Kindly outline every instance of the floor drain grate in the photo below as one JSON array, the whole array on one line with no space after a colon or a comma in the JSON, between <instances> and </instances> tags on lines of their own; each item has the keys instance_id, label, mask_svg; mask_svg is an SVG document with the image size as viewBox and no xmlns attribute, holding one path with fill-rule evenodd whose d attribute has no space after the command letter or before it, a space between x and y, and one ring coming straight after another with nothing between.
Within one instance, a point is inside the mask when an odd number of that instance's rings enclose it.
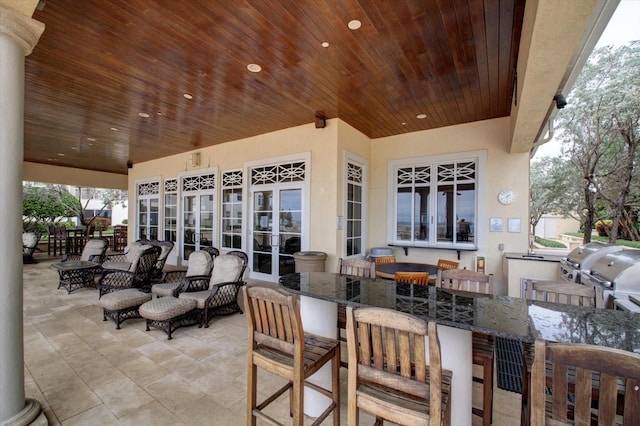
<instances>
[{"instance_id":1,"label":"floor drain grate","mask_svg":"<svg viewBox=\"0 0 640 426\"><path fill-rule=\"evenodd\" d=\"M497 384L499 388L508 391L518 393L522 393L522 376L523 354L523 347L521 342L514 340L498 337L496 337L495 342L497 377Z\"/></svg>"}]
</instances>

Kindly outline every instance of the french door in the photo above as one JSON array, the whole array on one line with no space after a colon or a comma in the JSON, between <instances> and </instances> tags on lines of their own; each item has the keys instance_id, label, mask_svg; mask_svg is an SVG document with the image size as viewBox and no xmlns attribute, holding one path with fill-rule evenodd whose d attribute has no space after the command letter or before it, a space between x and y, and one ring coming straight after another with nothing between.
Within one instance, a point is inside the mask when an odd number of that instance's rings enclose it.
<instances>
[{"instance_id":1,"label":"french door","mask_svg":"<svg viewBox=\"0 0 640 426\"><path fill-rule=\"evenodd\" d=\"M250 252L252 269L252 277L268 281L275 281L282 275L295 272L295 263L293 254L300 251L303 246L303 187L297 184L287 185L262 185L251 190L250 213L251 222L250 227L252 234L250 241L251 248Z\"/></svg>"},{"instance_id":2,"label":"french door","mask_svg":"<svg viewBox=\"0 0 640 426\"><path fill-rule=\"evenodd\" d=\"M183 222L182 220L183 230L182 259L187 262L191 253L204 247L209 247L213 245L214 237L214 230L213 226L214 222L214 194L201 194L199 195L187 195L183 196Z\"/></svg>"},{"instance_id":3,"label":"french door","mask_svg":"<svg viewBox=\"0 0 640 426\"><path fill-rule=\"evenodd\" d=\"M181 248L180 253L183 264L188 264L188 260L191 253L204 247L215 246L216 236L217 236L215 228L216 219L215 170L210 173L181 177L181 185L180 240Z\"/></svg>"}]
</instances>

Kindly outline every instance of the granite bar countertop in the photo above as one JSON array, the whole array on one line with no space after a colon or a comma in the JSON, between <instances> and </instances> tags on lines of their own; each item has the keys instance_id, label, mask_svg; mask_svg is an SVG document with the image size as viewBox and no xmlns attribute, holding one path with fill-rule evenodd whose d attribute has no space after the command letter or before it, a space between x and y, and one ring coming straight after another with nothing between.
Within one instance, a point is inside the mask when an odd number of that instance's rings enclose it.
<instances>
[{"instance_id":1,"label":"granite bar countertop","mask_svg":"<svg viewBox=\"0 0 640 426\"><path fill-rule=\"evenodd\" d=\"M447 290L429 286L396 283L391 280L375 280L324 272L305 272L285 275L279 279L281 287L293 293L328 301L356 306L371 306L387 308L409 313L428 320L435 320L440 324L496 336L528 342L532 342L539 337L549 341L572 343L584 343L610 347L640 353L640 314L623 311L599 309L542 302L504 296L495 296Z\"/></svg>"}]
</instances>

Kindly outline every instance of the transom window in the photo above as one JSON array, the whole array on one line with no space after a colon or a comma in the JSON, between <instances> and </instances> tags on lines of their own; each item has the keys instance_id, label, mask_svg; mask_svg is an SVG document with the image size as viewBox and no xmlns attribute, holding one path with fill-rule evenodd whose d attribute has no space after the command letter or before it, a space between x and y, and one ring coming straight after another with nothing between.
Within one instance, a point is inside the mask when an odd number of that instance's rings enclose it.
<instances>
[{"instance_id":1,"label":"transom window","mask_svg":"<svg viewBox=\"0 0 640 426\"><path fill-rule=\"evenodd\" d=\"M454 247L477 247L478 189L478 171L480 162L477 157L463 157L456 159L448 157L428 157L390 163L393 182L391 186L393 193L393 222L390 234L390 243L411 246Z\"/></svg>"}]
</instances>

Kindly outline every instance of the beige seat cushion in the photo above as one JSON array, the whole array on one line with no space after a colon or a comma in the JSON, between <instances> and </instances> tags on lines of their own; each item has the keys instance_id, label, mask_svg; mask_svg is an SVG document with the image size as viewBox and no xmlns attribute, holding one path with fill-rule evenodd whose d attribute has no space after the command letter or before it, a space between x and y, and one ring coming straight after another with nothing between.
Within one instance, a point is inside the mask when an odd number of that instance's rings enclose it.
<instances>
[{"instance_id":1,"label":"beige seat cushion","mask_svg":"<svg viewBox=\"0 0 640 426\"><path fill-rule=\"evenodd\" d=\"M142 292L136 289L125 289L123 290L115 291L104 295L100 298L100 302L103 308L112 311L119 310L143 304L151 299L151 294Z\"/></svg>"},{"instance_id":2,"label":"beige seat cushion","mask_svg":"<svg viewBox=\"0 0 640 426\"><path fill-rule=\"evenodd\" d=\"M240 275L243 264L242 260L238 257L233 255L222 255L215 258L212 274L209 285L209 289L212 289L214 285L227 282L233 282L237 281L241 278Z\"/></svg>"},{"instance_id":3,"label":"beige seat cushion","mask_svg":"<svg viewBox=\"0 0 640 426\"><path fill-rule=\"evenodd\" d=\"M107 262L102 265L103 269L108 270L114 270L127 271L131 268L132 264L128 262Z\"/></svg>"},{"instance_id":4,"label":"beige seat cushion","mask_svg":"<svg viewBox=\"0 0 640 426\"><path fill-rule=\"evenodd\" d=\"M137 268L139 259L144 251L151 248L151 245L145 245L138 242L133 242L129 247L129 249L125 256L128 262L130 263L129 272L135 272Z\"/></svg>"},{"instance_id":5,"label":"beige seat cushion","mask_svg":"<svg viewBox=\"0 0 640 426\"><path fill-rule=\"evenodd\" d=\"M187 277L194 276L208 275L210 273L213 266L213 260L211 256L208 252L202 250L198 250L190 254L188 261L189 262L188 267L186 274Z\"/></svg>"},{"instance_id":6,"label":"beige seat cushion","mask_svg":"<svg viewBox=\"0 0 640 426\"><path fill-rule=\"evenodd\" d=\"M211 290L203 290L205 291L187 292L180 293L179 297L180 299L191 300L195 301L197 305L196 305L198 309L204 309L206 300L211 294Z\"/></svg>"},{"instance_id":7,"label":"beige seat cushion","mask_svg":"<svg viewBox=\"0 0 640 426\"><path fill-rule=\"evenodd\" d=\"M107 241L100 239L89 239L86 243L80 258L81 261L89 261L92 256L100 256L104 254Z\"/></svg>"},{"instance_id":8,"label":"beige seat cushion","mask_svg":"<svg viewBox=\"0 0 640 426\"><path fill-rule=\"evenodd\" d=\"M186 313L196 308L196 301L184 299L179 299L172 296L168 296L166 297L157 298L143 304L139 309L140 315L144 318L156 321L164 321Z\"/></svg>"},{"instance_id":9,"label":"beige seat cushion","mask_svg":"<svg viewBox=\"0 0 640 426\"><path fill-rule=\"evenodd\" d=\"M173 295L173 292L183 283L179 282L174 282L172 283L164 283L154 284L152 287L152 294L158 297L163 297Z\"/></svg>"},{"instance_id":10,"label":"beige seat cushion","mask_svg":"<svg viewBox=\"0 0 640 426\"><path fill-rule=\"evenodd\" d=\"M37 234L30 232L26 233L23 233L22 236L23 246L31 248L36 246L38 242L39 239Z\"/></svg>"}]
</instances>

